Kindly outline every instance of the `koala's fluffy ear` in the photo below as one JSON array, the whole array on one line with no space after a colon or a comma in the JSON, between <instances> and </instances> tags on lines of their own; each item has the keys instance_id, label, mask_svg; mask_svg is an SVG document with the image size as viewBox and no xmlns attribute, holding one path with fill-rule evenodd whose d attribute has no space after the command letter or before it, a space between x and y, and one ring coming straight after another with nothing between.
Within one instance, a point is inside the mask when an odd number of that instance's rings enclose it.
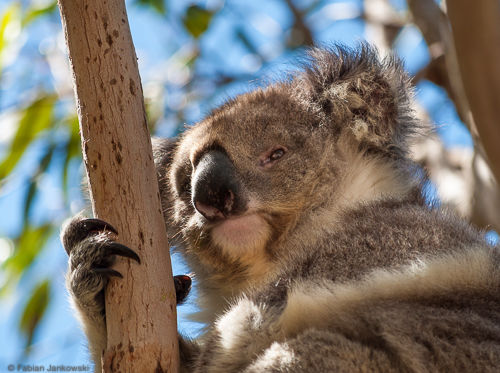
<instances>
[{"instance_id":1,"label":"koala's fluffy ear","mask_svg":"<svg viewBox=\"0 0 500 373\"><path fill-rule=\"evenodd\" d=\"M407 140L416 132L419 127L415 120L411 107L411 99L412 91L409 80L397 58L389 57L381 61L375 49L363 44L358 50L352 50L342 47L327 49L314 49L310 51L311 60L298 82L313 112L319 116L320 126L325 126L338 135L347 135L359 143L362 148L393 154L402 154L407 147Z\"/></svg>"}]
</instances>

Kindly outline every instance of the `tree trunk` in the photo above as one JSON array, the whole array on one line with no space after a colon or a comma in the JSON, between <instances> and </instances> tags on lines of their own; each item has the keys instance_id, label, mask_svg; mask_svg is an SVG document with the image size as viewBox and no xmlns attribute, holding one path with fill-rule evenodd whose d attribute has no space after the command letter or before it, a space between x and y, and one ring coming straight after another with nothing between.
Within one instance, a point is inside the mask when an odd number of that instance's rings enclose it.
<instances>
[{"instance_id":1,"label":"tree trunk","mask_svg":"<svg viewBox=\"0 0 500 373\"><path fill-rule=\"evenodd\" d=\"M104 372L129 372L178 371L178 355L175 293L173 284L165 225L161 209L157 178L154 167L150 139L145 114L142 90L137 63L123 0L58 0L69 52L79 116L84 161L86 166L94 215L112 224L119 232L118 240L136 251L141 259L141 266L121 258L115 265L125 278L111 280L106 290L107 349L102 360Z\"/></svg>"},{"instance_id":2,"label":"tree trunk","mask_svg":"<svg viewBox=\"0 0 500 373\"><path fill-rule=\"evenodd\" d=\"M500 138L500 126L498 116L498 97L500 97L500 70L498 66L500 59L500 26L498 22L500 13L500 4L498 0L483 0L476 2L465 0L447 1L448 15L452 29L457 58L466 94L478 133L485 150L491 168L497 180L500 180L500 148L497 143Z\"/></svg>"}]
</instances>

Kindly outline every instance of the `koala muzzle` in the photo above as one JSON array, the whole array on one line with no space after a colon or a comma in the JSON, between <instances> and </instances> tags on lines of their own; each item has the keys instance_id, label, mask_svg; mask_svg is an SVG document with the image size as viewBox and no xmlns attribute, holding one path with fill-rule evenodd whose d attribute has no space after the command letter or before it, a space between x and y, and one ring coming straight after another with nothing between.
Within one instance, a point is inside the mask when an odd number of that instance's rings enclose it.
<instances>
[{"instance_id":1,"label":"koala muzzle","mask_svg":"<svg viewBox=\"0 0 500 373\"><path fill-rule=\"evenodd\" d=\"M192 201L194 208L209 221L215 221L224 219L236 213L240 208L241 203L239 182L236 179L236 174L234 166L230 159L223 151L217 150L210 150L201 157L196 167L192 182Z\"/></svg>"}]
</instances>

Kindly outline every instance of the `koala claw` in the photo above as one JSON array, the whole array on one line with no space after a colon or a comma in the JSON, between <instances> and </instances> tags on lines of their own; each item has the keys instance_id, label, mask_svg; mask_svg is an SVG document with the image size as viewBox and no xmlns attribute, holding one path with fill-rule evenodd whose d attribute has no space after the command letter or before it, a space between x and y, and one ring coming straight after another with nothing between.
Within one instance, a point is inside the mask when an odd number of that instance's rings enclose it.
<instances>
[{"instance_id":1,"label":"koala claw","mask_svg":"<svg viewBox=\"0 0 500 373\"><path fill-rule=\"evenodd\" d=\"M74 300L89 317L98 318L104 313L104 302L103 291L111 277L123 278L122 274L111 268L117 256L129 258L139 263L141 262L138 254L123 244L115 242L113 236L117 236L117 230L107 222L99 219L84 219L77 217L70 222L63 231L62 238L63 245L69 256L69 269L67 277L68 287Z\"/></svg>"},{"instance_id":2,"label":"koala claw","mask_svg":"<svg viewBox=\"0 0 500 373\"><path fill-rule=\"evenodd\" d=\"M99 219L74 219L65 230L63 237L63 244L69 256L76 246L93 235L108 231L118 236L117 230L111 224ZM129 258L141 263L139 256L132 250L126 246L111 240L106 240L103 245L101 245L102 254L101 255L103 259L110 256L116 255Z\"/></svg>"},{"instance_id":3,"label":"koala claw","mask_svg":"<svg viewBox=\"0 0 500 373\"><path fill-rule=\"evenodd\" d=\"M177 275L175 276L174 277L174 283L176 295L176 299L177 305L181 304L184 302L188 295L191 289L192 280L191 279L188 275Z\"/></svg>"},{"instance_id":4,"label":"koala claw","mask_svg":"<svg viewBox=\"0 0 500 373\"><path fill-rule=\"evenodd\" d=\"M123 275L119 272L115 270L108 268L93 268L93 272L108 277L116 277L123 278Z\"/></svg>"},{"instance_id":5,"label":"koala claw","mask_svg":"<svg viewBox=\"0 0 500 373\"><path fill-rule=\"evenodd\" d=\"M141 262L139 256L132 250L126 246L115 242L113 242L106 245L106 253L109 255L117 255L130 258L136 261L140 264Z\"/></svg>"},{"instance_id":6,"label":"koala claw","mask_svg":"<svg viewBox=\"0 0 500 373\"><path fill-rule=\"evenodd\" d=\"M141 260L137 253L125 245L115 242L112 237L101 233L110 233L117 235L117 231L111 224L99 219L89 219L75 218L63 231L62 239L64 247L70 258L70 269L68 273L69 287L75 299L79 300L82 304L91 305L99 310L103 310L104 306L101 301L96 295L101 294L108 281L112 277L123 278L121 273L111 268L115 255L130 258L140 264ZM174 277L177 304L184 302L190 292L192 281L188 275L179 275Z\"/></svg>"}]
</instances>

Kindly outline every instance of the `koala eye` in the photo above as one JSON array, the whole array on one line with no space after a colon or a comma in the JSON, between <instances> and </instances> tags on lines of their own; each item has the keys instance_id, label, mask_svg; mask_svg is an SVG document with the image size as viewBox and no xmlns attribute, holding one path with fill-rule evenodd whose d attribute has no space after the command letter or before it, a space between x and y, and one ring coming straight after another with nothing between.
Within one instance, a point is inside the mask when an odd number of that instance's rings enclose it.
<instances>
[{"instance_id":1,"label":"koala eye","mask_svg":"<svg viewBox=\"0 0 500 373\"><path fill-rule=\"evenodd\" d=\"M280 158L285 154L285 150L281 148L280 148L276 150L271 154L270 159L272 161L274 161Z\"/></svg>"},{"instance_id":2,"label":"koala eye","mask_svg":"<svg viewBox=\"0 0 500 373\"><path fill-rule=\"evenodd\" d=\"M274 163L284 156L287 151L288 150L284 147L280 146L272 148L270 151L265 152L260 158L260 162L259 162L261 167L267 168L271 167Z\"/></svg>"}]
</instances>

